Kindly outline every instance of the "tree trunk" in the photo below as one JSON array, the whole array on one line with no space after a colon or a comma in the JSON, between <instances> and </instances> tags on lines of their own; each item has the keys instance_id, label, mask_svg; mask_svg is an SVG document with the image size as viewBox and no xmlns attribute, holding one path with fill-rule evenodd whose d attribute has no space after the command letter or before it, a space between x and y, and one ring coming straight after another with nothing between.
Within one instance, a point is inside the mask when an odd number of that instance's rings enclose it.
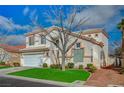
<instances>
[{"instance_id":1,"label":"tree trunk","mask_svg":"<svg viewBox=\"0 0 124 93\"><path fill-rule=\"evenodd\" d=\"M65 58L65 53L62 53L62 71L65 71L65 60L66 56Z\"/></svg>"}]
</instances>

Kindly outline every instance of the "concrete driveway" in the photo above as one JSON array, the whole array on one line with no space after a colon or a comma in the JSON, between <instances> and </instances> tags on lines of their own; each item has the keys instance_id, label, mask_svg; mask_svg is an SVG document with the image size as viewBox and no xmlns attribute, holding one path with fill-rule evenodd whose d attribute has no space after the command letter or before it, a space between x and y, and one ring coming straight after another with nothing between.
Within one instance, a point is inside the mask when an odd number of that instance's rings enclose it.
<instances>
[{"instance_id":1,"label":"concrete driveway","mask_svg":"<svg viewBox=\"0 0 124 93\"><path fill-rule=\"evenodd\" d=\"M20 78L20 79L13 76L6 75L7 73L11 73L12 72L24 70L28 69L32 69L28 67L12 67L14 68L10 68L2 69L0 71L0 87L59 87L61 86L46 83L39 82L35 82L33 81Z\"/></svg>"}]
</instances>

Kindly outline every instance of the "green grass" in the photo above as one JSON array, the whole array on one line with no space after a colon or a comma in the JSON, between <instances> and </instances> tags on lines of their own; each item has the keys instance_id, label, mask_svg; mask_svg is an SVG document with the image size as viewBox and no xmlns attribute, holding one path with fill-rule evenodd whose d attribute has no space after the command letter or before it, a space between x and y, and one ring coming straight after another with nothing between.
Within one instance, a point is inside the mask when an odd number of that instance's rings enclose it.
<instances>
[{"instance_id":1,"label":"green grass","mask_svg":"<svg viewBox=\"0 0 124 93\"><path fill-rule=\"evenodd\" d=\"M8 66L0 66L0 69L11 68Z\"/></svg>"},{"instance_id":2,"label":"green grass","mask_svg":"<svg viewBox=\"0 0 124 93\"><path fill-rule=\"evenodd\" d=\"M70 70L62 71L58 69L46 69L36 68L32 68L34 69L30 69L17 72L11 73L8 74L10 75L21 76L26 77L40 79L50 80L57 81L66 82L70 83L75 81L76 80L86 81L87 79L90 75L90 73L83 70Z\"/></svg>"}]
</instances>

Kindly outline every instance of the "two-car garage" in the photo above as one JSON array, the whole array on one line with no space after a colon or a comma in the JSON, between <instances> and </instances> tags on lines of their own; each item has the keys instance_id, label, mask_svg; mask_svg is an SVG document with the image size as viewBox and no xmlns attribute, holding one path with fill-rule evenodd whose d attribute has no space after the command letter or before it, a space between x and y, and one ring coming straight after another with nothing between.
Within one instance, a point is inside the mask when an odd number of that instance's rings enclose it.
<instances>
[{"instance_id":1,"label":"two-car garage","mask_svg":"<svg viewBox=\"0 0 124 93\"><path fill-rule=\"evenodd\" d=\"M45 53L49 51L49 49L48 48L36 47L34 48L26 48L21 50L21 54L22 52L21 57L21 64L22 66L33 67L42 67L43 63L43 62L48 61L49 64L49 60L48 57L46 61Z\"/></svg>"},{"instance_id":2,"label":"two-car garage","mask_svg":"<svg viewBox=\"0 0 124 93\"><path fill-rule=\"evenodd\" d=\"M43 62L42 61L43 58L41 54L37 54L33 55L29 54L25 54L25 56L24 54L22 59L23 61L23 65L22 63L23 66L36 67L40 67L41 66Z\"/></svg>"}]
</instances>

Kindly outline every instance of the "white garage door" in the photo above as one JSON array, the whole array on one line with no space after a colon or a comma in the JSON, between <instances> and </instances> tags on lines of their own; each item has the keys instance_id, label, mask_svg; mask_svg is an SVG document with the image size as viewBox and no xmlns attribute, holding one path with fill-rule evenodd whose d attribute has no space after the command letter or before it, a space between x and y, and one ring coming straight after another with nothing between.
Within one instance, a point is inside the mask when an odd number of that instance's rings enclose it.
<instances>
[{"instance_id":1,"label":"white garage door","mask_svg":"<svg viewBox=\"0 0 124 93\"><path fill-rule=\"evenodd\" d=\"M40 67L42 63L42 59L41 55L24 55L23 59L24 57L24 64L22 65L26 66L35 67Z\"/></svg>"}]
</instances>

